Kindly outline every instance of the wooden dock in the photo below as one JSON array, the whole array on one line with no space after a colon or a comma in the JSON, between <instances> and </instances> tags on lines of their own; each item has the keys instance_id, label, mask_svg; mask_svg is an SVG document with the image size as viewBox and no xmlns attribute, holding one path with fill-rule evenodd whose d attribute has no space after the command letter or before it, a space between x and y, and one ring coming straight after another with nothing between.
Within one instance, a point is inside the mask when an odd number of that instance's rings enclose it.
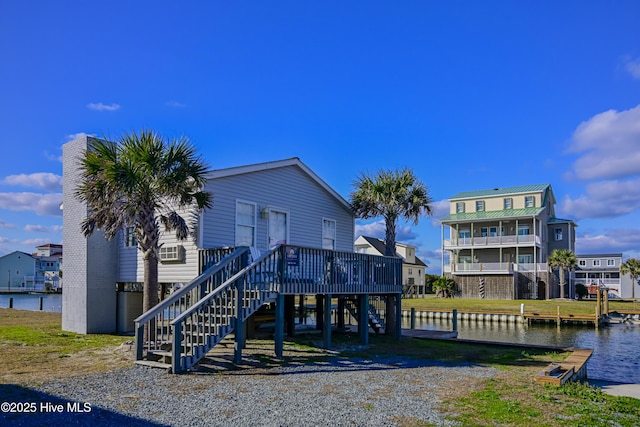
<instances>
[{"instance_id":1,"label":"wooden dock","mask_svg":"<svg viewBox=\"0 0 640 427\"><path fill-rule=\"evenodd\" d=\"M424 339L455 339L458 335L458 331L451 331L429 330L407 329L402 329L402 336Z\"/></svg>"},{"instance_id":2,"label":"wooden dock","mask_svg":"<svg viewBox=\"0 0 640 427\"><path fill-rule=\"evenodd\" d=\"M587 363L594 350L589 349L573 348L571 354L562 363L553 363L543 370L534 376L534 380L539 383L550 384L559 386L569 381L578 381L587 379Z\"/></svg>"}]
</instances>

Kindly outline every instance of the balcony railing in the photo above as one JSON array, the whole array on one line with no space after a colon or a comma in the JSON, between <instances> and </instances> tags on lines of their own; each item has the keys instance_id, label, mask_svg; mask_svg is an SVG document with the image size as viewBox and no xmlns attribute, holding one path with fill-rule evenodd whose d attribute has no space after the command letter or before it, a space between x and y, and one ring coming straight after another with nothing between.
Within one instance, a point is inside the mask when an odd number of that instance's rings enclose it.
<instances>
[{"instance_id":1,"label":"balcony railing","mask_svg":"<svg viewBox=\"0 0 640 427\"><path fill-rule=\"evenodd\" d=\"M546 263L539 263L535 264L531 263L523 263L519 264L511 263L456 263L452 265L445 265L444 273L463 274L511 274L515 271L524 272L541 272L548 271L548 267Z\"/></svg>"},{"instance_id":2,"label":"balcony railing","mask_svg":"<svg viewBox=\"0 0 640 427\"><path fill-rule=\"evenodd\" d=\"M506 235L502 236L492 236L478 237L458 238L444 239L444 248L465 247L495 247L506 246L529 245L539 245L541 242L539 236L529 235Z\"/></svg>"}]
</instances>

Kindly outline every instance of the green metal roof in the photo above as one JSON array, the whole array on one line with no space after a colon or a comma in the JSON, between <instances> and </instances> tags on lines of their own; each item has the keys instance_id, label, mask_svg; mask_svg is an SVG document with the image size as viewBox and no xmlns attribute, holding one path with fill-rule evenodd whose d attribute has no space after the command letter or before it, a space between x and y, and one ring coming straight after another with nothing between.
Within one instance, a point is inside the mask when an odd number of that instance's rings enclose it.
<instances>
[{"instance_id":1,"label":"green metal roof","mask_svg":"<svg viewBox=\"0 0 640 427\"><path fill-rule=\"evenodd\" d=\"M549 218L548 221L550 223L575 223L574 221L569 219L553 218Z\"/></svg>"},{"instance_id":2,"label":"green metal roof","mask_svg":"<svg viewBox=\"0 0 640 427\"><path fill-rule=\"evenodd\" d=\"M497 196L514 194L538 192L545 192L550 186L550 184L536 184L534 185L519 186L513 187L497 188L486 190L471 191L458 193L449 199L450 200L466 199L473 198Z\"/></svg>"},{"instance_id":3,"label":"green metal roof","mask_svg":"<svg viewBox=\"0 0 640 427\"><path fill-rule=\"evenodd\" d=\"M515 218L536 216L542 212L545 208L537 207L532 208L510 209L505 210L485 211L464 213L450 214L441 219L440 222L453 222L477 220L489 220L496 219Z\"/></svg>"}]
</instances>

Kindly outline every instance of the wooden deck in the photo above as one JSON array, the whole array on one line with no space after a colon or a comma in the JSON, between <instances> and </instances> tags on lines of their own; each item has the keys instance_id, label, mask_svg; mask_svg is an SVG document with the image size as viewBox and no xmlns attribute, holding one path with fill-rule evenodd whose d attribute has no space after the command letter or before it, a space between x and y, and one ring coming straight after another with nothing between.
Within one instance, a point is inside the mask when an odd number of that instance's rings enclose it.
<instances>
[{"instance_id":1,"label":"wooden deck","mask_svg":"<svg viewBox=\"0 0 640 427\"><path fill-rule=\"evenodd\" d=\"M451 331L429 330L405 329L402 329L402 336L406 336L414 338L423 339L455 339L458 335L458 331Z\"/></svg>"}]
</instances>

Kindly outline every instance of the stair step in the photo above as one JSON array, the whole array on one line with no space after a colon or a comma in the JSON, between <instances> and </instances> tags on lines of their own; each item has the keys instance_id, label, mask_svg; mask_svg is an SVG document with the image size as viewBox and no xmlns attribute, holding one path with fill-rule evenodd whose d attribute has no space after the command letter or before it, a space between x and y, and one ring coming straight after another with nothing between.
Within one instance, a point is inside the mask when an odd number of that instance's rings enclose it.
<instances>
[{"instance_id":1,"label":"stair step","mask_svg":"<svg viewBox=\"0 0 640 427\"><path fill-rule=\"evenodd\" d=\"M167 370L171 369L171 365L169 364L155 361L143 360L136 360L135 363L136 364L149 367L156 368L167 369Z\"/></svg>"}]
</instances>

